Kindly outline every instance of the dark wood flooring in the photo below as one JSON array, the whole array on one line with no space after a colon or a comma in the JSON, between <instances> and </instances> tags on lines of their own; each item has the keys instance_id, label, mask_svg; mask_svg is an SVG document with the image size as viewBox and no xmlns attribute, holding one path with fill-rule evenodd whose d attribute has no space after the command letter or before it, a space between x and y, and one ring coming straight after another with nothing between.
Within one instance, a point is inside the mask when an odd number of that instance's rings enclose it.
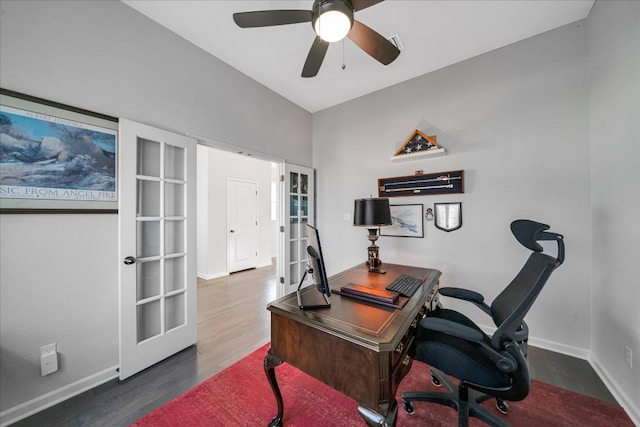
<instances>
[{"instance_id":1,"label":"dark wood flooring","mask_svg":"<svg viewBox=\"0 0 640 427\"><path fill-rule=\"evenodd\" d=\"M270 317L265 305L276 297L275 267L266 267L233 274L227 277L206 281L198 280L198 344L189 348L122 382L115 380L111 381L14 424L15 427L30 426L126 426L212 376L270 340ZM587 361L529 346L528 358L532 377L557 386L613 403L616 401Z\"/></svg>"}]
</instances>

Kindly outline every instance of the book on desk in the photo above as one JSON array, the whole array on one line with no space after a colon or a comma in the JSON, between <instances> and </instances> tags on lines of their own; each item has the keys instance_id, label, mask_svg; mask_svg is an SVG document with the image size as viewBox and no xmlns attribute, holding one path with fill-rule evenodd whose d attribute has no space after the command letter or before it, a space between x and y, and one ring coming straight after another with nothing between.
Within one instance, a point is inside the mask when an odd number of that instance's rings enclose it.
<instances>
[{"instance_id":1,"label":"book on desk","mask_svg":"<svg viewBox=\"0 0 640 427\"><path fill-rule=\"evenodd\" d=\"M350 283L343 286L339 289L331 290L337 294L381 305L402 309L408 300L422 284L422 279L402 274L384 289L378 289L366 286Z\"/></svg>"},{"instance_id":2,"label":"book on desk","mask_svg":"<svg viewBox=\"0 0 640 427\"><path fill-rule=\"evenodd\" d=\"M401 296L399 293L391 291L376 289L366 286L350 283L338 289L332 289L332 292L347 297L379 305L400 309L404 307L409 298Z\"/></svg>"}]
</instances>

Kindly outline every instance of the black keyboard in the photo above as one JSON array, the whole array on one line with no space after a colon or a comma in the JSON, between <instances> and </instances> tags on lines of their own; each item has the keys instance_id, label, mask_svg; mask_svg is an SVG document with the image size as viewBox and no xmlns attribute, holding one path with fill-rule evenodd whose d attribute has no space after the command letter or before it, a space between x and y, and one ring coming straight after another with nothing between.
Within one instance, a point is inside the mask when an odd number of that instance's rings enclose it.
<instances>
[{"instance_id":1,"label":"black keyboard","mask_svg":"<svg viewBox=\"0 0 640 427\"><path fill-rule=\"evenodd\" d=\"M422 279L407 275L403 274L396 279L389 285L386 288L386 290L397 292L402 296L411 297L416 291L423 283Z\"/></svg>"}]
</instances>

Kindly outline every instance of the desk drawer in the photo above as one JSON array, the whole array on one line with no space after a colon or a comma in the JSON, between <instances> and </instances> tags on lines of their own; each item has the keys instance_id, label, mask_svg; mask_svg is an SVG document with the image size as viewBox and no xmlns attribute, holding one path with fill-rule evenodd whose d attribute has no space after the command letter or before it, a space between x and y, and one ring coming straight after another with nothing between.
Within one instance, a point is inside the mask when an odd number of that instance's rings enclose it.
<instances>
[{"instance_id":1,"label":"desk drawer","mask_svg":"<svg viewBox=\"0 0 640 427\"><path fill-rule=\"evenodd\" d=\"M398 365L406 362L405 358L408 354L409 350L413 344L417 331L418 326L420 321L424 316L427 310L425 307L422 307L412 322L409 328L404 335L402 339L395 349L392 356L392 372L395 372Z\"/></svg>"},{"instance_id":2,"label":"desk drawer","mask_svg":"<svg viewBox=\"0 0 640 427\"><path fill-rule=\"evenodd\" d=\"M391 357L391 374L389 379L391 383L391 395L394 396L399 384L404 377L410 370L412 365L413 359L410 357L409 352L414 343L419 323L424 316L427 310L427 307L422 307L412 322L409 328L396 348Z\"/></svg>"},{"instance_id":3,"label":"desk drawer","mask_svg":"<svg viewBox=\"0 0 640 427\"><path fill-rule=\"evenodd\" d=\"M439 304L439 296L438 292L439 286L439 280L433 287L430 292L424 305L428 311L432 311L436 309Z\"/></svg>"}]
</instances>

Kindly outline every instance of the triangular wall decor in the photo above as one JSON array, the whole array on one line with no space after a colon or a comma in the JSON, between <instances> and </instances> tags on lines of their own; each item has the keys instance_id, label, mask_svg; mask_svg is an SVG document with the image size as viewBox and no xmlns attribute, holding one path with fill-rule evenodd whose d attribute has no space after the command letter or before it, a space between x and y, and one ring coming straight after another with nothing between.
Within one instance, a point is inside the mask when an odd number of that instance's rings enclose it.
<instances>
[{"instance_id":1,"label":"triangular wall decor","mask_svg":"<svg viewBox=\"0 0 640 427\"><path fill-rule=\"evenodd\" d=\"M428 136L416 129L414 132L396 152L391 158L391 160L403 160L414 159L418 157L444 155L446 152L444 148L439 146L436 140L436 136Z\"/></svg>"}]
</instances>

